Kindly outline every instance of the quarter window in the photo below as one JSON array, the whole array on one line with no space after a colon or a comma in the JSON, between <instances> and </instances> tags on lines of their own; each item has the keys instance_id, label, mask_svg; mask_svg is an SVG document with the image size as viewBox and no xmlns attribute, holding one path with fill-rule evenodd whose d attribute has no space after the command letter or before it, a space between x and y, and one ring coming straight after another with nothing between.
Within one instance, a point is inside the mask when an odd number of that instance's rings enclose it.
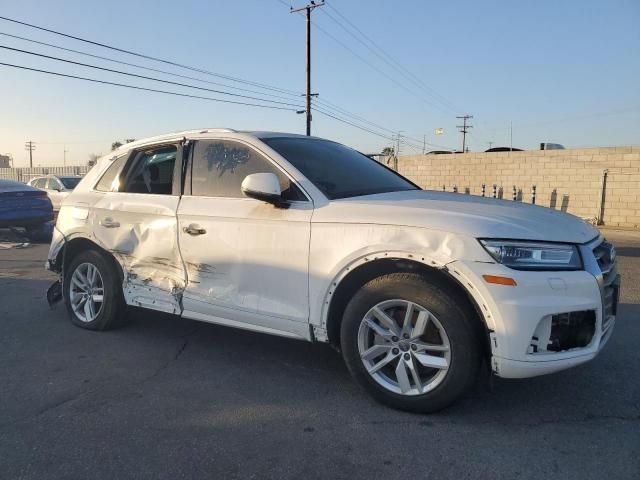
<instances>
[{"instance_id":1,"label":"quarter window","mask_svg":"<svg viewBox=\"0 0 640 480\"><path fill-rule=\"evenodd\" d=\"M122 155L114 160L112 162L96 185L94 190L106 192L119 191L120 183L119 173L128 157L128 155Z\"/></svg>"},{"instance_id":2,"label":"quarter window","mask_svg":"<svg viewBox=\"0 0 640 480\"><path fill-rule=\"evenodd\" d=\"M192 177L192 195L199 196L240 198L246 198L241 190L242 181L250 174L259 173L272 173L276 174L280 182L283 199L290 200L306 200L304 194L278 169L265 157L253 149L237 142L219 140L221 141L200 141L196 143L193 154Z\"/></svg>"}]
</instances>

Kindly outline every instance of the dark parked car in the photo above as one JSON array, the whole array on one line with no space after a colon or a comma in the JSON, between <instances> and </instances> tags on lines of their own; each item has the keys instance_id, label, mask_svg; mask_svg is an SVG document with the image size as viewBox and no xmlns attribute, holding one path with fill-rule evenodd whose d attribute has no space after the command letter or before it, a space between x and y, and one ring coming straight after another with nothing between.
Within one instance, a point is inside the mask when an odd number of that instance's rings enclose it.
<instances>
[{"instance_id":1,"label":"dark parked car","mask_svg":"<svg viewBox=\"0 0 640 480\"><path fill-rule=\"evenodd\" d=\"M0 228L13 227L24 227L28 237L34 240L47 240L51 236L53 213L52 204L48 197L46 192L19 182L0 179Z\"/></svg>"},{"instance_id":2,"label":"dark parked car","mask_svg":"<svg viewBox=\"0 0 640 480\"><path fill-rule=\"evenodd\" d=\"M523 151L522 149L510 147L494 147L489 149L485 150L485 152L507 152L512 151L516 152Z\"/></svg>"}]
</instances>

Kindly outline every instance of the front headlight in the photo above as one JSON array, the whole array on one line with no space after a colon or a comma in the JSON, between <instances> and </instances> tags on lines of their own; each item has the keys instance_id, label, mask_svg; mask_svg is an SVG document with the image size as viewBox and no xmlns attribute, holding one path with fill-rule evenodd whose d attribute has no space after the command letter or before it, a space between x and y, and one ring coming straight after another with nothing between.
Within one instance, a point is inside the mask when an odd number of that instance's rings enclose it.
<instances>
[{"instance_id":1,"label":"front headlight","mask_svg":"<svg viewBox=\"0 0 640 480\"><path fill-rule=\"evenodd\" d=\"M479 240L488 253L498 262L513 269L526 270L577 270L582 269L582 263L578 248L574 245L537 242L498 240Z\"/></svg>"}]
</instances>

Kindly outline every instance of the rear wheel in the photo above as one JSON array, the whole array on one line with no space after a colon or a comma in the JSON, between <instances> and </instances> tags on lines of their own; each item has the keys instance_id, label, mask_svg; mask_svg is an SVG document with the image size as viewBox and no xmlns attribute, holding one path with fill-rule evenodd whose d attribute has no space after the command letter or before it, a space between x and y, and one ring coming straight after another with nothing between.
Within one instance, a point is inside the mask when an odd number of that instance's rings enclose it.
<instances>
[{"instance_id":1,"label":"rear wheel","mask_svg":"<svg viewBox=\"0 0 640 480\"><path fill-rule=\"evenodd\" d=\"M94 250L87 250L80 253L73 258L65 270L63 289L64 300L71 319L72 323L83 328L94 330L104 330L117 327L124 323L126 318L126 306L122 292L121 282L112 262L102 254Z\"/></svg>"},{"instance_id":2,"label":"rear wheel","mask_svg":"<svg viewBox=\"0 0 640 480\"><path fill-rule=\"evenodd\" d=\"M465 301L442 285L415 274L396 273L374 279L362 287L354 296L346 308L341 328L341 341L344 359L350 371L357 381L378 400L388 405L408 411L431 412L448 406L474 384L481 361L480 334L475 314Z\"/></svg>"}]
</instances>

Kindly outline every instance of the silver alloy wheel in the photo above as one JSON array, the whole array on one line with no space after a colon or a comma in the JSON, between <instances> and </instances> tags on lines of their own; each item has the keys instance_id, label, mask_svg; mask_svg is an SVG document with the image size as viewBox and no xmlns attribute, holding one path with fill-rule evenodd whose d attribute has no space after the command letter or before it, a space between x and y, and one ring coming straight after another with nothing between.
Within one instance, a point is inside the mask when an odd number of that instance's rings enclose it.
<instances>
[{"instance_id":1,"label":"silver alloy wheel","mask_svg":"<svg viewBox=\"0 0 640 480\"><path fill-rule=\"evenodd\" d=\"M441 324L435 316L425 308L408 300L394 299L379 303L369 310L361 322L358 333L358 348L361 359L367 371L376 382L391 392L406 395L419 395L431 391L443 381L447 374L450 365L451 353L449 338Z\"/></svg>"},{"instance_id":2,"label":"silver alloy wheel","mask_svg":"<svg viewBox=\"0 0 640 480\"><path fill-rule=\"evenodd\" d=\"M102 307L104 295L104 287L102 277L97 267L90 263L82 263L76 267L71 277L69 289L70 302L73 311L77 318L83 322L90 322L96 319Z\"/></svg>"}]
</instances>

